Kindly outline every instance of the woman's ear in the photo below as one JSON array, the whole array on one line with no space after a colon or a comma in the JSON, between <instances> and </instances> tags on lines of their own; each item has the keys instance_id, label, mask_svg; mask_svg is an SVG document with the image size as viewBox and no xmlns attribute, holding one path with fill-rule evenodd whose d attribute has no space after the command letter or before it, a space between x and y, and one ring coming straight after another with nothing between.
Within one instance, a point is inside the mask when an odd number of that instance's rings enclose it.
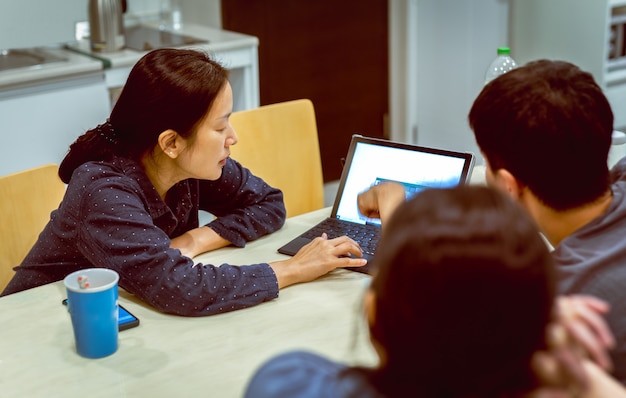
<instances>
[{"instance_id":1,"label":"woman's ear","mask_svg":"<svg viewBox=\"0 0 626 398\"><path fill-rule=\"evenodd\" d=\"M159 135L158 140L158 145L161 150L170 158L175 159L180 153L182 149L182 138L175 130L169 129L164 131Z\"/></svg>"}]
</instances>

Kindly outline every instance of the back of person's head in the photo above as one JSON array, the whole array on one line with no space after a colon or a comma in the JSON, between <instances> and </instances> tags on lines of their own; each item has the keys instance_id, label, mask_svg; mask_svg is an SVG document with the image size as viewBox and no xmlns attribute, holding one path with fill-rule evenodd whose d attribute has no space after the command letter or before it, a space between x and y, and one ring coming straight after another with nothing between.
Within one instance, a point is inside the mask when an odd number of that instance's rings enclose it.
<instances>
[{"instance_id":1,"label":"back of person's head","mask_svg":"<svg viewBox=\"0 0 626 398\"><path fill-rule=\"evenodd\" d=\"M104 160L113 155L126 156L137 160L155 147L159 134L168 129L174 130L183 137L193 139L196 127L208 112L214 100L227 83L228 71L221 65L202 52L184 49L158 49L145 54L134 66L107 122L85 133L72 144L69 152L61 165L59 174L63 181L68 182L74 170L83 163L93 160Z\"/></svg>"},{"instance_id":2,"label":"back of person's head","mask_svg":"<svg viewBox=\"0 0 626 398\"><path fill-rule=\"evenodd\" d=\"M567 210L589 203L603 195L608 188L609 178L607 163L613 128L613 115L609 102L591 75L570 63L561 61L539 60L527 64L498 77L485 86L475 101L469 114L469 122L478 144L492 170L507 169L524 185L528 187L543 203L556 210Z\"/></svg>"},{"instance_id":3,"label":"back of person's head","mask_svg":"<svg viewBox=\"0 0 626 398\"><path fill-rule=\"evenodd\" d=\"M532 352L544 347L544 330L550 318L555 286L550 254L534 223L520 207L502 193L484 186L466 186L448 189L432 189L424 191L398 208L386 227L374 261L378 270L371 287L375 295L375 319L370 327L372 339L384 350L381 368L372 375L372 381L386 396L422 396L426 397L497 396L512 394L533 388L535 381L529 368Z\"/></svg>"}]
</instances>

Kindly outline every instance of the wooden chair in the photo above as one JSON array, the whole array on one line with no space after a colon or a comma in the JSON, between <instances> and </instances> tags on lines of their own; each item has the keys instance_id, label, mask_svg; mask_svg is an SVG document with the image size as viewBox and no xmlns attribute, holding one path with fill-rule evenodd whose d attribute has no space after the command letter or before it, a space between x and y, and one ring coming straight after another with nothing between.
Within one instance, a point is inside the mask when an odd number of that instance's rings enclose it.
<instances>
[{"instance_id":1,"label":"wooden chair","mask_svg":"<svg viewBox=\"0 0 626 398\"><path fill-rule=\"evenodd\" d=\"M0 177L0 292L4 289L14 274L13 267L19 265L35 242L49 219L51 211L57 208L65 192L65 185L58 176L58 165L45 165L31 169Z\"/></svg>"},{"instance_id":2,"label":"wooden chair","mask_svg":"<svg viewBox=\"0 0 626 398\"><path fill-rule=\"evenodd\" d=\"M308 98L263 106L255 109L235 112L231 115L230 121L239 138L239 142L231 148L231 156L269 184L283 191L288 218L324 207L323 182L321 160L314 108L312 103Z\"/></svg>"}]
</instances>

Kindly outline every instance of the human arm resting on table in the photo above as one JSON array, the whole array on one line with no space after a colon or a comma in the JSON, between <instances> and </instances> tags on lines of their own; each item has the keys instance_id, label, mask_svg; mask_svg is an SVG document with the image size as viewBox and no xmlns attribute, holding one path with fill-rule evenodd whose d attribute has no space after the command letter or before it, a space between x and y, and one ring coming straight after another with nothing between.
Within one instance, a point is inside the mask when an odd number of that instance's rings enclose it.
<instances>
[{"instance_id":1,"label":"human arm resting on table","mask_svg":"<svg viewBox=\"0 0 626 398\"><path fill-rule=\"evenodd\" d=\"M231 242L223 238L208 226L202 226L188 231L171 240L170 246L179 250L185 256L192 258L202 253L218 249L230 245Z\"/></svg>"},{"instance_id":2,"label":"human arm resting on table","mask_svg":"<svg viewBox=\"0 0 626 398\"><path fill-rule=\"evenodd\" d=\"M189 257L232 244L238 247L244 247L246 242L251 241L280 229L284 224L286 212L281 191L268 185L234 160L229 158L223 170L221 178L216 181L198 181L198 188L199 206L201 210L206 210L217 217L208 224L191 230L173 239L172 246L179 249Z\"/></svg>"},{"instance_id":3,"label":"human arm resting on table","mask_svg":"<svg viewBox=\"0 0 626 398\"><path fill-rule=\"evenodd\" d=\"M163 312L187 316L202 316L249 307L278 297L278 286L273 272L267 264L256 264L240 267L224 264L219 267L208 265L195 266L192 259L181 254L179 250L170 248L171 241L165 231L169 218L150 213L151 206L146 206L138 192L113 178L107 178L90 185L84 195L77 223L79 227L78 245L82 254L93 266L114 269L120 274L119 286Z\"/></svg>"}]
</instances>

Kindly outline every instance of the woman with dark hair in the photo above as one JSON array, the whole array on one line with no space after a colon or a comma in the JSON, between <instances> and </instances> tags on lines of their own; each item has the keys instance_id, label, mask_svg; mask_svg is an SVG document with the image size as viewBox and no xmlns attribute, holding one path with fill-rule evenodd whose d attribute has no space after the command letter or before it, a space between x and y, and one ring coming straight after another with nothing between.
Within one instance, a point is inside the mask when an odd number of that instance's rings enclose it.
<instances>
[{"instance_id":1,"label":"woman with dark hair","mask_svg":"<svg viewBox=\"0 0 626 398\"><path fill-rule=\"evenodd\" d=\"M188 316L202 316L248 307L277 297L279 289L288 285L312 280L336 268L363 265L366 261L344 255L361 256L361 250L355 242L346 237L334 239L318 238L289 260L241 266L194 265L192 258L198 254L229 245L243 247L247 242L281 229L285 218L285 210L281 191L271 187L230 157L230 146L237 144L237 135L228 122L233 103L227 70L202 52L183 49L160 49L148 53L133 67L126 84L107 122L87 132L74 141L60 167L60 178L68 184L65 197L31 250L2 294L9 294L62 279L66 275L81 268L98 267L109 268L119 272L119 286L164 312ZM216 218L205 226L199 226L198 210L206 210Z\"/></svg>"},{"instance_id":2,"label":"woman with dark hair","mask_svg":"<svg viewBox=\"0 0 626 398\"><path fill-rule=\"evenodd\" d=\"M377 270L364 299L371 340L379 356L379 366L371 369L349 367L308 352L294 352L281 355L264 364L252 379L246 393L246 397L511 397L546 391L546 382L558 384L553 371L551 378L540 370L537 353L547 352L546 331L552 319L555 296L554 266L548 250L535 225L523 210L502 193L482 186L467 186L454 188L425 190L397 208L387 223L373 263ZM609 387L619 392L620 388L599 370L593 374L592 388ZM574 378L559 387L579 390L589 384ZM571 364L574 370L578 362L574 359ZM588 311L597 303L590 301Z\"/></svg>"}]
</instances>

